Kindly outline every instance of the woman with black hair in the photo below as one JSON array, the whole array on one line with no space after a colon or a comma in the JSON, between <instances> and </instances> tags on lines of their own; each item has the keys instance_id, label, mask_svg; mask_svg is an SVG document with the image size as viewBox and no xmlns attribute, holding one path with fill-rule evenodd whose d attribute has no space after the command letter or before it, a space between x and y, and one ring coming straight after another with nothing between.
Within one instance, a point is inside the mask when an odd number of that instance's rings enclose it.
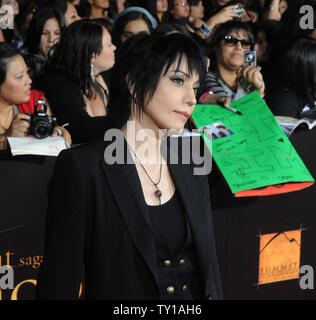
<instances>
[{"instance_id":1,"label":"woman with black hair","mask_svg":"<svg viewBox=\"0 0 316 320\"><path fill-rule=\"evenodd\" d=\"M48 193L49 195L44 256L37 283L37 299L78 299L80 282L84 281L85 298L110 300L221 299L222 295L215 246L207 175L194 175L192 164L184 164L180 157L178 162L171 162L165 151L181 155L181 150L173 149L166 132L174 131L181 132L194 109L199 82L206 70L205 60L196 44L191 38L179 33L165 35L155 34L149 35L138 35L124 43L119 51L111 83L111 102L109 108L109 116L115 129L105 132L105 141L75 148L68 152L62 152L57 160L55 172Z\"/></svg>"},{"instance_id":2,"label":"woman with black hair","mask_svg":"<svg viewBox=\"0 0 316 320\"><path fill-rule=\"evenodd\" d=\"M243 67L244 63L244 52L247 50L252 50L254 45L254 39L252 31L248 25L242 22L233 20L223 24L217 29L212 38L210 45L210 69L205 80L205 92L200 98L200 103L214 104L215 103L223 103L228 106L231 101L239 99L252 91L257 90L262 97L265 91L265 86L262 75L260 72L261 68L250 65Z\"/></svg>"},{"instance_id":3,"label":"woman with black hair","mask_svg":"<svg viewBox=\"0 0 316 320\"><path fill-rule=\"evenodd\" d=\"M65 28L64 18L61 12L54 8L42 8L33 15L27 35L24 47L21 51L30 69L30 74L33 81L33 88L39 88L40 84L40 78L42 74L43 67L47 60L48 53L59 40Z\"/></svg>"},{"instance_id":4,"label":"woman with black hair","mask_svg":"<svg viewBox=\"0 0 316 320\"><path fill-rule=\"evenodd\" d=\"M157 26L157 22L147 10L143 8L139 7L129 7L123 11L118 15L114 21L111 33L112 37L113 44L118 48L130 37L135 35L139 33L143 33L150 34Z\"/></svg>"},{"instance_id":5,"label":"woman with black hair","mask_svg":"<svg viewBox=\"0 0 316 320\"><path fill-rule=\"evenodd\" d=\"M167 18L168 4L168 0L128 0L129 6L136 6L141 7L147 10L155 19L159 24L165 22L166 22Z\"/></svg>"},{"instance_id":6,"label":"woman with black hair","mask_svg":"<svg viewBox=\"0 0 316 320\"><path fill-rule=\"evenodd\" d=\"M113 22L117 15L125 9L126 0L110 0L110 2L108 18Z\"/></svg>"},{"instance_id":7,"label":"woman with black hair","mask_svg":"<svg viewBox=\"0 0 316 320\"><path fill-rule=\"evenodd\" d=\"M114 64L115 59L114 52L116 48L111 41L111 36L100 21L96 20L80 20L73 23L67 28L46 67L42 81L42 88L50 102L52 110L62 124L66 123L75 143L79 143L86 142L93 139L102 137L104 130L106 110L108 102L108 89L102 78L99 74L104 71L109 70Z\"/></svg>"},{"instance_id":8,"label":"woman with black hair","mask_svg":"<svg viewBox=\"0 0 316 320\"><path fill-rule=\"evenodd\" d=\"M36 90L31 90L31 85L32 81L28 74L28 68L23 58L16 50L13 46L5 43L0 43L0 150L3 150L7 148L6 138L11 137L24 137L29 134L30 124L30 116L26 113L33 113L34 111L35 105L38 100L45 100L44 93ZM63 128L55 125L53 136L56 136L60 132L68 143L71 144L71 139L68 132ZM51 115L51 112L48 106L47 114Z\"/></svg>"},{"instance_id":9,"label":"woman with black hair","mask_svg":"<svg viewBox=\"0 0 316 320\"><path fill-rule=\"evenodd\" d=\"M303 5L310 6L316 13L316 2L313 0L297 0L294 2L289 2L287 9L282 16L281 21L279 21L279 25L276 29L274 40L271 44L271 51L269 55L269 59L266 65L265 73L265 77L267 84L267 92L279 85L274 82L278 79L274 74L281 74L279 68L288 49L297 39L309 37L316 39L316 29L305 28L301 28L301 23L303 15L300 13L300 9ZM313 25L316 26L316 16L315 14L311 16Z\"/></svg>"},{"instance_id":10,"label":"woman with black hair","mask_svg":"<svg viewBox=\"0 0 316 320\"><path fill-rule=\"evenodd\" d=\"M110 4L109 0L80 0L80 3L78 7L77 6L78 13L82 18L91 19L101 18L105 18L107 16L107 12L106 12L109 8Z\"/></svg>"},{"instance_id":11,"label":"woman with black hair","mask_svg":"<svg viewBox=\"0 0 316 320\"><path fill-rule=\"evenodd\" d=\"M47 7L52 7L57 9L61 11L61 12L64 16L65 22L66 27L67 27L72 23L76 21L81 19L78 15L77 10L74 5L73 6L72 0L49 0L45 2L44 6Z\"/></svg>"},{"instance_id":12,"label":"woman with black hair","mask_svg":"<svg viewBox=\"0 0 316 320\"><path fill-rule=\"evenodd\" d=\"M308 117L312 118L316 118L316 110L315 106L316 100L316 40L311 38L302 38L294 42L286 51L286 53L280 63L280 73L276 75L278 81L265 98L268 105L272 112L276 115L288 116L296 118Z\"/></svg>"}]
</instances>

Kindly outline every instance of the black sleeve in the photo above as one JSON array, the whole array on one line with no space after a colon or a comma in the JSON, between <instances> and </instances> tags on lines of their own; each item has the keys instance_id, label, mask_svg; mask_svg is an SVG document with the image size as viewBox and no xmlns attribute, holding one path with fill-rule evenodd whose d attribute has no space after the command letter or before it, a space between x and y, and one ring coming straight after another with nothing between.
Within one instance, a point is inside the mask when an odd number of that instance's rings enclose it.
<instances>
[{"instance_id":1,"label":"black sleeve","mask_svg":"<svg viewBox=\"0 0 316 320\"><path fill-rule=\"evenodd\" d=\"M287 116L291 117L298 118L300 114L303 107L304 107L295 93L289 90L279 89L281 90L275 90L266 95L265 100L268 106L274 115L279 116Z\"/></svg>"},{"instance_id":2,"label":"black sleeve","mask_svg":"<svg viewBox=\"0 0 316 320\"><path fill-rule=\"evenodd\" d=\"M98 140L103 139L105 131L107 127L107 117L102 116L96 117L90 117L85 110L85 103L79 87L75 83L63 76L52 76L45 80L45 81L43 90L53 113L57 118L57 123L61 125L68 123L67 129L71 135L73 143L79 143L90 142L94 140Z\"/></svg>"},{"instance_id":3,"label":"black sleeve","mask_svg":"<svg viewBox=\"0 0 316 320\"><path fill-rule=\"evenodd\" d=\"M46 219L46 227L45 242L44 259L39 271L36 291L37 299L78 299L80 284L83 279L86 216L88 211L88 202L87 180L85 179L83 171L77 158L72 155L71 150L68 150L61 153L56 162L54 174L50 182L48 190L48 209Z\"/></svg>"}]
</instances>

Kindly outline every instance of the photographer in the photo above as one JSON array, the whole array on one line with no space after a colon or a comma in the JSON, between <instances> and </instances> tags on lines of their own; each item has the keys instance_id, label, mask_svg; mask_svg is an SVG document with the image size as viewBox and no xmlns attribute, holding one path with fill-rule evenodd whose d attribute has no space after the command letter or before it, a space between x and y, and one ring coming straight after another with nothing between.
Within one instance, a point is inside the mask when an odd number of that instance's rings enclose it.
<instances>
[{"instance_id":1,"label":"photographer","mask_svg":"<svg viewBox=\"0 0 316 320\"><path fill-rule=\"evenodd\" d=\"M31 85L32 81L29 76L27 67L23 58L13 47L5 43L0 43L0 150L6 149L6 137L23 137L29 134L30 122L29 124L30 117L27 113L33 113L36 100L44 100L44 95L41 91L31 90ZM71 144L71 138L68 132L64 128L56 126L52 135L56 136L59 134L64 136L64 138L69 145ZM50 114L49 109L47 114Z\"/></svg>"},{"instance_id":2,"label":"photographer","mask_svg":"<svg viewBox=\"0 0 316 320\"><path fill-rule=\"evenodd\" d=\"M239 21L231 21L221 25L216 31L210 44L211 51L210 56L210 72L207 74L204 85L204 94L200 97L199 102L203 104L214 104L223 103L228 106L231 101L234 101L246 95L256 89L260 95L264 97L265 87L262 75L260 71L261 67L254 67L251 62L248 66L244 65L245 60L244 53L249 50L253 50L254 42L254 38L251 30L246 24Z\"/></svg>"}]
</instances>

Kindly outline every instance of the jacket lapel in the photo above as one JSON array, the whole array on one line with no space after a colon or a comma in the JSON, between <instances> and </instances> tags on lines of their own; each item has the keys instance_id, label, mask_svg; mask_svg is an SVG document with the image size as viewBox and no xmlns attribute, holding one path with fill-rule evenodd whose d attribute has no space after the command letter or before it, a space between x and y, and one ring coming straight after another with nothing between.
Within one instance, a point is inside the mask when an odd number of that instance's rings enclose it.
<instances>
[{"instance_id":1,"label":"jacket lapel","mask_svg":"<svg viewBox=\"0 0 316 320\"><path fill-rule=\"evenodd\" d=\"M205 223L206 219L205 214L212 214L205 211L205 200L201 195L203 193L197 179L193 178L192 167L189 165L168 164L168 166L176 188L184 205L189 222L193 235L197 257L202 277L204 288L203 288L205 292L211 268L210 258L212 254L211 243L204 240L209 238L207 234L209 232Z\"/></svg>"},{"instance_id":2,"label":"jacket lapel","mask_svg":"<svg viewBox=\"0 0 316 320\"><path fill-rule=\"evenodd\" d=\"M133 162L128 162L129 164L108 164L103 160L101 160L101 164L106 177L112 190L113 194L129 232L136 246L152 273L158 290L157 267L157 260L155 243L153 235L150 228L150 221L146 204L137 171ZM124 141L124 146L125 154L132 159L125 140ZM110 143L105 143L106 148Z\"/></svg>"}]
</instances>

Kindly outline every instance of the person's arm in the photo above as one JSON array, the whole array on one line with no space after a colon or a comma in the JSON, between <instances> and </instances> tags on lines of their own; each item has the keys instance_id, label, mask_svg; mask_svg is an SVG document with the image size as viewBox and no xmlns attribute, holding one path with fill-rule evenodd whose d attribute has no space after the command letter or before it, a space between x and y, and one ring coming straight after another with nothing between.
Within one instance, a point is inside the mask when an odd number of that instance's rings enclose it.
<instances>
[{"instance_id":1,"label":"person's arm","mask_svg":"<svg viewBox=\"0 0 316 320\"><path fill-rule=\"evenodd\" d=\"M5 134L1 134L0 137L0 150L6 150L7 146L6 136Z\"/></svg>"},{"instance_id":2,"label":"person's arm","mask_svg":"<svg viewBox=\"0 0 316 320\"><path fill-rule=\"evenodd\" d=\"M203 87L206 93L207 92L211 91L214 94L219 97L224 96L228 96L228 94L222 85L218 77L215 73L211 72L208 72L205 78L203 86Z\"/></svg>"},{"instance_id":3,"label":"person's arm","mask_svg":"<svg viewBox=\"0 0 316 320\"><path fill-rule=\"evenodd\" d=\"M229 105L231 101L231 99L229 98L227 93L220 83L218 78L214 73L210 72L208 72L205 78L203 86L205 92L199 97L199 103L202 104L218 104L217 102L220 97L226 98L224 103L225 105Z\"/></svg>"},{"instance_id":4,"label":"person's arm","mask_svg":"<svg viewBox=\"0 0 316 320\"><path fill-rule=\"evenodd\" d=\"M278 22L281 18L281 15L279 10L280 0L272 0L270 5L269 6L268 10L264 18L264 20L278 20Z\"/></svg>"},{"instance_id":5,"label":"person's arm","mask_svg":"<svg viewBox=\"0 0 316 320\"><path fill-rule=\"evenodd\" d=\"M45 245L43 262L39 271L36 291L37 299L78 299L80 283L83 279L85 236L86 213L90 211L88 197L89 192L88 181L85 177L85 171L81 166L81 162L73 154L69 149L61 152L57 159L54 173L48 187L48 207L46 219Z\"/></svg>"},{"instance_id":6,"label":"person's arm","mask_svg":"<svg viewBox=\"0 0 316 320\"><path fill-rule=\"evenodd\" d=\"M235 8L237 6L235 5L231 5L224 8L214 15L209 18L206 22L207 27L212 30L214 29L217 24L221 24L231 20L238 17L238 15Z\"/></svg>"},{"instance_id":7,"label":"person's arm","mask_svg":"<svg viewBox=\"0 0 316 320\"><path fill-rule=\"evenodd\" d=\"M30 119L29 115L23 114L19 114L14 117L10 126L7 131L0 135L0 150L6 150L7 148L7 137L24 137L27 135L29 128L30 125L28 120Z\"/></svg>"},{"instance_id":8,"label":"person's arm","mask_svg":"<svg viewBox=\"0 0 316 320\"><path fill-rule=\"evenodd\" d=\"M4 36L3 32L0 28L0 42L6 42Z\"/></svg>"}]
</instances>

